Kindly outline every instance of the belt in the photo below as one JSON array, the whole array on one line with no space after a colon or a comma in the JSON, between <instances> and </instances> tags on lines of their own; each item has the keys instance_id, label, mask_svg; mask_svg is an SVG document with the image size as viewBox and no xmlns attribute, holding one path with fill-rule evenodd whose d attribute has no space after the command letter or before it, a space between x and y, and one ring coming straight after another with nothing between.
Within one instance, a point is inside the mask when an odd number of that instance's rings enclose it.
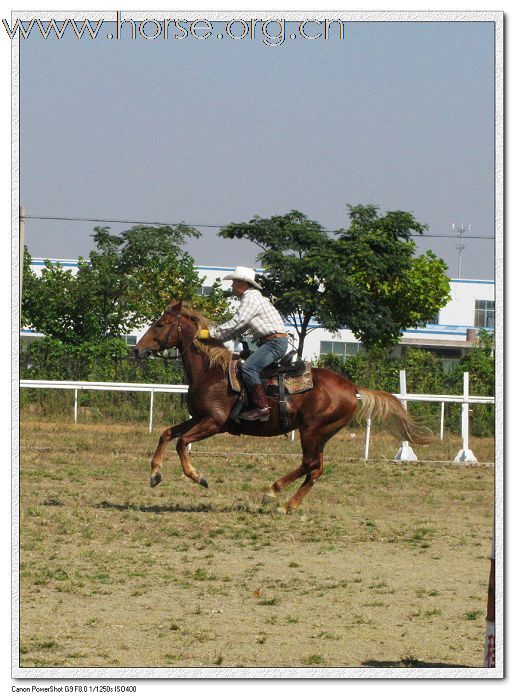
<instances>
[{"instance_id":1,"label":"belt","mask_svg":"<svg viewBox=\"0 0 515 700\"><path fill-rule=\"evenodd\" d=\"M275 333L266 336L262 336L259 340L260 342L264 342L278 338L284 338L288 337L286 333Z\"/></svg>"}]
</instances>

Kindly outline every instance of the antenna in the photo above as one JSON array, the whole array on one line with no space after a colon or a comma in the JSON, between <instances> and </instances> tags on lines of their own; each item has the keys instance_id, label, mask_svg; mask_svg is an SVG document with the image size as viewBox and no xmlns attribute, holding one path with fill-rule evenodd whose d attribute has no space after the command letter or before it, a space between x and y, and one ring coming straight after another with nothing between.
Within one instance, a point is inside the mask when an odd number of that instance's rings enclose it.
<instances>
[{"instance_id":1,"label":"antenna","mask_svg":"<svg viewBox=\"0 0 515 700\"><path fill-rule=\"evenodd\" d=\"M463 234L467 231L471 231L471 226L469 223L468 228L462 223L458 228L453 222L452 227L453 231L457 231L459 235L457 247L458 253L458 279L462 278L461 277L461 268L462 252L466 246L463 242Z\"/></svg>"}]
</instances>

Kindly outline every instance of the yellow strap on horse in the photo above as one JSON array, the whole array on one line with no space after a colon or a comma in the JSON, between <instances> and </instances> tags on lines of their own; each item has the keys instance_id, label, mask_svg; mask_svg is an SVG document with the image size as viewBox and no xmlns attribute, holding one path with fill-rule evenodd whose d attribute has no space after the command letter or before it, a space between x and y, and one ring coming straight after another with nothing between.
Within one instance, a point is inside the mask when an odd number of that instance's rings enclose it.
<instances>
[{"instance_id":1,"label":"yellow strap on horse","mask_svg":"<svg viewBox=\"0 0 515 700\"><path fill-rule=\"evenodd\" d=\"M210 336L209 330L207 329L200 329L198 332L197 337L201 339L208 339Z\"/></svg>"}]
</instances>

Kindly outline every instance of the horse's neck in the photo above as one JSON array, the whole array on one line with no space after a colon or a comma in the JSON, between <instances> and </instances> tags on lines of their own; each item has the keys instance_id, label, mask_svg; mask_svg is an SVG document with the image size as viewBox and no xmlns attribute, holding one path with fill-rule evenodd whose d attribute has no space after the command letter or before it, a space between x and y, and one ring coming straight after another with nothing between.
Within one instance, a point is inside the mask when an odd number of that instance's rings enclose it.
<instances>
[{"instance_id":1,"label":"horse's neck","mask_svg":"<svg viewBox=\"0 0 515 700\"><path fill-rule=\"evenodd\" d=\"M178 348L182 355L183 365L188 381L190 387L204 383L210 368L208 358L196 349L194 343L194 338L186 337L182 346ZM196 328L194 333L196 336Z\"/></svg>"},{"instance_id":2,"label":"horse's neck","mask_svg":"<svg viewBox=\"0 0 515 700\"><path fill-rule=\"evenodd\" d=\"M183 365L190 388L202 380L205 374L204 367L204 363L203 359L197 351L191 346L183 353L182 358Z\"/></svg>"},{"instance_id":3,"label":"horse's neck","mask_svg":"<svg viewBox=\"0 0 515 700\"><path fill-rule=\"evenodd\" d=\"M195 386L204 386L207 380L211 381L222 373L223 375L223 369L211 364L209 356L197 350L193 344L188 346L182 356L183 366L190 387Z\"/></svg>"},{"instance_id":4,"label":"horse's neck","mask_svg":"<svg viewBox=\"0 0 515 700\"><path fill-rule=\"evenodd\" d=\"M213 369L210 365L209 357L195 348L194 339L197 333L197 329L188 329L178 349L181 354L184 370L190 387L203 384L207 378L208 374L212 375Z\"/></svg>"}]
</instances>

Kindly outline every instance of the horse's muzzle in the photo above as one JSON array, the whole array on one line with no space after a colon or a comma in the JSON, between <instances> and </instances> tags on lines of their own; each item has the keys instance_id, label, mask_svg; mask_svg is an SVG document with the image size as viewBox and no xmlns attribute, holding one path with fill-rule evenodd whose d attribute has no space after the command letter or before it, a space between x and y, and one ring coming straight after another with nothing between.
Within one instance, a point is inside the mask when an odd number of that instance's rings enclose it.
<instances>
[{"instance_id":1,"label":"horse's muzzle","mask_svg":"<svg viewBox=\"0 0 515 700\"><path fill-rule=\"evenodd\" d=\"M148 357L150 353L150 350L145 348L138 348L137 345L134 349L134 354L136 359L144 359Z\"/></svg>"}]
</instances>

